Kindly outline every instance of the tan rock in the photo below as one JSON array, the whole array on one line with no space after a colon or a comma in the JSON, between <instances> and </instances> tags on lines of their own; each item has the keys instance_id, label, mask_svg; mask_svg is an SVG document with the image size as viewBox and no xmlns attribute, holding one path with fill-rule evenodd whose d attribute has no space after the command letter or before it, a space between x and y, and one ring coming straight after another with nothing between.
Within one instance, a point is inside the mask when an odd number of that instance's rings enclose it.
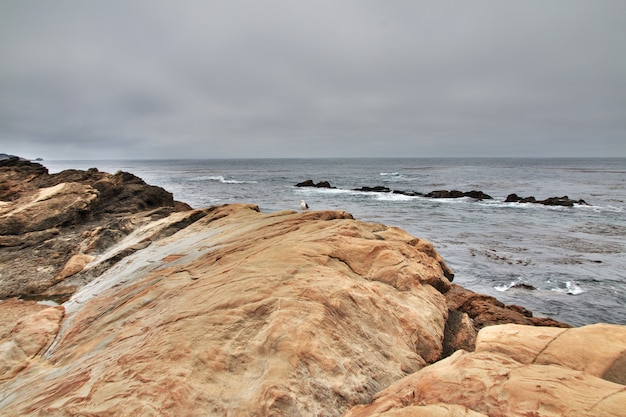
<instances>
[{"instance_id":1,"label":"tan rock","mask_svg":"<svg viewBox=\"0 0 626 417\"><path fill-rule=\"evenodd\" d=\"M93 260L95 256L84 254L78 254L71 257L65 266L57 276L55 281L61 281L83 270L87 264Z\"/></svg>"},{"instance_id":2,"label":"tan rock","mask_svg":"<svg viewBox=\"0 0 626 417\"><path fill-rule=\"evenodd\" d=\"M588 372L586 368L606 370L605 366L596 366L600 357L607 356L606 363L621 357L619 353L626 350L626 344L622 336L609 336L609 334L624 334L624 326L597 325L574 329L543 328L518 325L503 325L483 328L479 333L475 353L460 351L401 380L379 393L372 404L354 407L344 417L361 417L377 415L396 409L401 410L408 406L447 403L461 406L492 416L626 416L626 386L599 378ZM560 344L557 340L567 343L585 337L585 346L591 350L596 350L596 354L585 354L578 348ZM538 360L547 349L559 354L550 355L550 360ZM609 344L611 348L593 349L603 343ZM581 356L590 360L590 364L582 366ZM561 348L551 349L553 343Z\"/></svg>"},{"instance_id":3,"label":"tan rock","mask_svg":"<svg viewBox=\"0 0 626 417\"><path fill-rule=\"evenodd\" d=\"M61 305L56 307L50 307L33 314L28 315L19 320L9 335L0 345L0 381L11 378L27 367L28 367L32 358L43 353L43 350L49 346L58 333L60 326L60 322L64 314L64 309Z\"/></svg>"},{"instance_id":4,"label":"tan rock","mask_svg":"<svg viewBox=\"0 0 626 417\"><path fill-rule=\"evenodd\" d=\"M24 196L10 204L0 207L0 235L12 235L48 229L72 222L89 212L91 206L96 200L99 192L90 186L76 183L61 183L51 187L43 188Z\"/></svg>"},{"instance_id":5,"label":"tan rock","mask_svg":"<svg viewBox=\"0 0 626 417\"><path fill-rule=\"evenodd\" d=\"M211 209L197 222L124 258L78 292L66 305L67 313L62 332L46 356L47 362L35 365L0 388L0 413L19 415L157 415L196 416L213 415L336 416L356 404L370 401L376 391L440 358L447 308L443 295L435 289L449 286L440 259L414 245L414 238L400 229L355 221L346 212L288 212L261 214L255 206L234 205ZM134 239L155 234L139 229ZM154 226L181 220L173 216Z\"/></svg>"},{"instance_id":6,"label":"tan rock","mask_svg":"<svg viewBox=\"0 0 626 417\"><path fill-rule=\"evenodd\" d=\"M38 312L49 307L33 301L29 301L13 298L0 301L0 342L9 337L11 332L19 320L24 317Z\"/></svg>"},{"instance_id":7,"label":"tan rock","mask_svg":"<svg viewBox=\"0 0 626 417\"><path fill-rule=\"evenodd\" d=\"M435 404L416 406L409 406L402 408L398 408L392 409L378 413L372 414L371 417L487 417L486 414L479 413L462 406L441 403L439 404Z\"/></svg>"},{"instance_id":8,"label":"tan rock","mask_svg":"<svg viewBox=\"0 0 626 417\"><path fill-rule=\"evenodd\" d=\"M477 342L476 351L503 352L521 363L547 364L556 364L576 370L584 371L589 374L620 384L626 384L626 326L603 324L590 325L578 328L564 329L545 327L530 328L513 324L484 328L480 333Z\"/></svg>"}]
</instances>

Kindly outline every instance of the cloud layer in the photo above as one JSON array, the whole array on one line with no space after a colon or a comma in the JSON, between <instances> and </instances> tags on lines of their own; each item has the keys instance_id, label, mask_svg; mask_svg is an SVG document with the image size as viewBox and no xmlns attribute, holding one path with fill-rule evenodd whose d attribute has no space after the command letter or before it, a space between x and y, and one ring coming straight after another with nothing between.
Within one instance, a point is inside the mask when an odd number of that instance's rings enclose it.
<instances>
[{"instance_id":1,"label":"cloud layer","mask_svg":"<svg viewBox=\"0 0 626 417\"><path fill-rule=\"evenodd\" d=\"M626 156L626 24L626 3L622 1L524 1L480 0L473 2L449 1L239 1L54 1L6 0L0 6L0 152L57 159L87 158L414 156Z\"/></svg>"}]
</instances>

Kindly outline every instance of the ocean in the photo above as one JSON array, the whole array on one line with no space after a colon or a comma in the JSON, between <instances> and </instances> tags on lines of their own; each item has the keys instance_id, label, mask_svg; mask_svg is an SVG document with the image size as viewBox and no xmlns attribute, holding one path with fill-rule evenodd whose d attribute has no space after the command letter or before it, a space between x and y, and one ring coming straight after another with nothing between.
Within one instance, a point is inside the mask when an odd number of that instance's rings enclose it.
<instances>
[{"instance_id":1,"label":"ocean","mask_svg":"<svg viewBox=\"0 0 626 417\"><path fill-rule=\"evenodd\" d=\"M575 325L604 322L626 325L626 159L518 159L414 158L400 159L373 158L369 159L275 159L92 161L43 161L52 173L68 168L83 169L94 167L107 172L128 171L173 193L175 198L196 208L239 202L257 204L264 213L287 209L299 210L300 199L305 199L313 210L346 210L359 220L400 227L416 237L430 240L455 273L454 282L474 291L495 296L505 303L521 305L532 310L535 316L547 316ZM399 194L353 191L357 188L383 186L396 190L426 193L436 190L480 190L494 198L480 201L465 197L458 199L437 199ZM504 203L511 192L523 197L533 196L539 199L566 195L575 200L583 200L589 204L559 207L527 203ZM296 187L295 184L310 179L315 182L328 181L336 189Z\"/></svg>"}]
</instances>

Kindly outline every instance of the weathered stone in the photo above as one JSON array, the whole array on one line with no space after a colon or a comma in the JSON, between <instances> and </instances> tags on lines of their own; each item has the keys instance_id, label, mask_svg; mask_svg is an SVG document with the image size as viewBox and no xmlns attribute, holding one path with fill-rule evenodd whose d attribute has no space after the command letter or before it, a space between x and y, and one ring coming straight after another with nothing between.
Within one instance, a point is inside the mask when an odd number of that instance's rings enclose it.
<instances>
[{"instance_id":1,"label":"weathered stone","mask_svg":"<svg viewBox=\"0 0 626 417\"><path fill-rule=\"evenodd\" d=\"M63 268L71 266L77 269L77 263L67 264L74 255L83 254L96 255L103 252L140 225L166 216L175 211L190 210L189 206L182 203L175 203L171 194L159 187L150 186L134 175L122 172L112 175L93 168L86 171L68 170L50 175L45 167L19 158L4 158L0 164L0 200L0 232L0 265L2 269L2 285L0 289L0 298L23 296L32 297L49 292L50 286L78 272Z\"/></svg>"},{"instance_id":2,"label":"weathered stone","mask_svg":"<svg viewBox=\"0 0 626 417\"><path fill-rule=\"evenodd\" d=\"M443 403L462 407L491 416L626 416L626 389L623 385L598 378L595 373L604 374L611 361L620 361L626 348L626 328L622 326L588 326L577 329L561 329L510 325L489 327L479 331L476 352L470 353L460 351L401 380L379 393L371 404L356 406L343 416L348 417L362 417L386 415L390 412L416 406L437 405ZM551 354L544 356L544 349L551 349ZM559 345L559 339L563 343L558 347L552 348L552 343ZM602 347L603 343L611 346L608 350ZM577 343L583 338L585 343ZM571 346L573 341L579 346ZM610 374L615 375L616 368Z\"/></svg>"},{"instance_id":3,"label":"weathered stone","mask_svg":"<svg viewBox=\"0 0 626 417\"><path fill-rule=\"evenodd\" d=\"M346 212L285 212L262 215L256 207L235 205L209 209L202 218L182 230L126 257L78 292L68 303L64 329L51 349L45 366L30 366L29 375L40 374L36 385L14 378L10 385L0 386L5 394L1 412L18 415L44 413L57 416L71 404L74 413L129 415L167 409L170 415L238 414L243 415L336 415L356 404L369 401L376 391L440 358L447 309L443 295L430 284L447 287L440 258L432 258L433 246L416 240L400 229L355 221ZM178 220L167 218L158 221L160 229ZM153 233L147 224L136 240Z\"/></svg>"},{"instance_id":4,"label":"weathered stone","mask_svg":"<svg viewBox=\"0 0 626 417\"><path fill-rule=\"evenodd\" d=\"M476 343L477 332L471 319L467 314L456 310L449 310L448 319L445 326L444 333L442 357L446 357L461 349L468 351L473 351Z\"/></svg>"},{"instance_id":5,"label":"weathered stone","mask_svg":"<svg viewBox=\"0 0 626 417\"><path fill-rule=\"evenodd\" d=\"M60 327L60 322L64 314L64 308L61 306L47 308L38 312L24 317L19 320L9 335L4 341L0 342L0 381L13 378L20 372L29 366L32 358L42 353L44 349L48 347L57 334Z\"/></svg>"},{"instance_id":6,"label":"weathered stone","mask_svg":"<svg viewBox=\"0 0 626 417\"><path fill-rule=\"evenodd\" d=\"M57 281L61 281L83 270L86 265L94 259L94 256L89 255L85 254L78 254L71 257L62 270L55 279Z\"/></svg>"},{"instance_id":7,"label":"weathered stone","mask_svg":"<svg viewBox=\"0 0 626 417\"><path fill-rule=\"evenodd\" d=\"M584 372L619 384L626 385L626 326L603 324L588 325L580 328L564 329L549 327L529 328L525 326L510 324L509 325L495 326L483 329L477 341L476 351L485 351L505 353L517 361L527 364L542 364L546 365L555 364Z\"/></svg>"}]
</instances>

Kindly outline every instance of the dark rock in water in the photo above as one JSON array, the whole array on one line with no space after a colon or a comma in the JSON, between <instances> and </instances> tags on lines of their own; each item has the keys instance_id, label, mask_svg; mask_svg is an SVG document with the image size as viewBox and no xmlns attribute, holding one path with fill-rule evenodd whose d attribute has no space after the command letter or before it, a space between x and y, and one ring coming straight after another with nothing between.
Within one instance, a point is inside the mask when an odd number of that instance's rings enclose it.
<instances>
[{"instance_id":1,"label":"dark rock in water","mask_svg":"<svg viewBox=\"0 0 626 417\"><path fill-rule=\"evenodd\" d=\"M562 197L551 197L545 200L537 201L537 203L545 205L554 206L562 206L571 207L577 204L584 205L588 205L583 199L577 200L573 200L566 196Z\"/></svg>"},{"instance_id":2,"label":"dark rock in water","mask_svg":"<svg viewBox=\"0 0 626 417\"><path fill-rule=\"evenodd\" d=\"M316 187L321 188L334 188L336 187L332 187L330 183L327 181L322 181L318 183L317 182Z\"/></svg>"},{"instance_id":3,"label":"dark rock in water","mask_svg":"<svg viewBox=\"0 0 626 417\"><path fill-rule=\"evenodd\" d=\"M321 181L317 183L313 182L314 181L310 179L296 184L295 186L300 187L305 187L326 188L331 188L333 189L337 187L330 186L332 185L327 181Z\"/></svg>"},{"instance_id":4,"label":"dark rock in water","mask_svg":"<svg viewBox=\"0 0 626 417\"><path fill-rule=\"evenodd\" d=\"M468 192L464 192L457 190L437 190L429 193L424 196L431 198L457 198L468 197L480 200L489 199L493 198L481 191L472 190Z\"/></svg>"},{"instance_id":5,"label":"dark rock in water","mask_svg":"<svg viewBox=\"0 0 626 417\"><path fill-rule=\"evenodd\" d=\"M532 290L536 290L537 289L533 286L529 284L525 283L518 283L511 286L511 288L518 289Z\"/></svg>"},{"instance_id":6,"label":"dark rock in water","mask_svg":"<svg viewBox=\"0 0 626 417\"><path fill-rule=\"evenodd\" d=\"M509 194L505 200L505 202L510 202L529 203L535 203L536 201L535 197L532 196L523 198L514 193L513 194Z\"/></svg>"},{"instance_id":7,"label":"dark rock in water","mask_svg":"<svg viewBox=\"0 0 626 417\"><path fill-rule=\"evenodd\" d=\"M466 192L465 191L464 196L472 198L479 200L485 200L492 199L492 197L485 193L481 191L471 190L473 191Z\"/></svg>"},{"instance_id":8,"label":"dark rock in water","mask_svg":"<svg viewBox=\"0 0 626 417\"><path fill-rule=\"evenodd\" d=\"M300 187L315 187L316 184L312 181L314 180L309 179L309 180L304 181L296 184L295 186Z\"/></svg>"},{"instance_id":9,"label":"dark rock in water","mask_svg":"<svg viewBox=\"0 0 626 417\"><path fill-rule=\"evenodd\" d=\"M425 196L429 198L458 198L463 197L463 193L461 191L455 190L437 190L427 193Z\"/></svg>"},{"instance_id":10,"label":"dark rock in water","mask_svg":"<svg viewBox=\"0 0 626 417\"><path fill-rule=\"evenodd\" d=\"M544 200L536 200L536 198L532 196L523 198L514 193L513 194L509 194L505 200L505 202L532 203L534 203L551 206L560 206L571 207L577 204L584 205L588 205L583 199L577 200L571 200L568 196L558 197L551 197Z\"/></svg>"},{"instance_id":11,"label":"dark rock in water","mask_svg":"<svg viewBox=\"0 0 626 417\"><path fill-rule=\"evenodd\" d=\"M353 189L353 191L370 192L381 192L388 193L392 191L392 190L387 187L383 186L368 187L366 186L367 187L362 187L357 189Z\"/></svg>"}]
</instances>

